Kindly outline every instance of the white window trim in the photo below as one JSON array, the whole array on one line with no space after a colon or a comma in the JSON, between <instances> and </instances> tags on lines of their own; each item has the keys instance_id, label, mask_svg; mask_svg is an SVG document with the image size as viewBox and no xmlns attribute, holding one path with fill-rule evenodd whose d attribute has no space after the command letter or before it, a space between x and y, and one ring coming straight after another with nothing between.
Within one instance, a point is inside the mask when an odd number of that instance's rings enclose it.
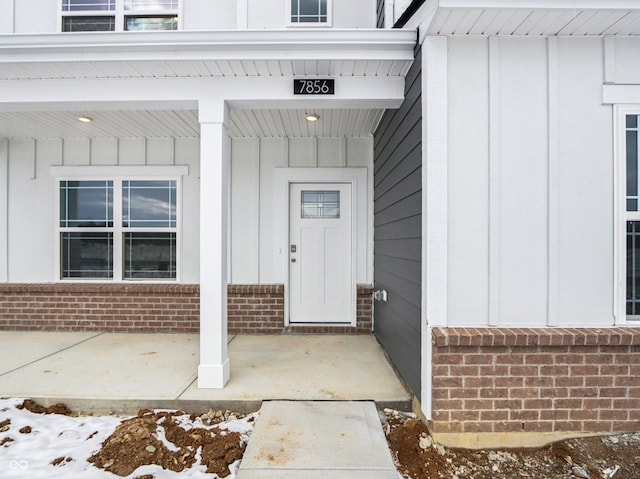
<instances>
[{"instance_id":1,"label":"white window trim","mask_svg":"<svg viewBox=\"0 0 640 479\"><path fill-rule=\"evenodd\" d=\"M333 27L333 0L327 0L327 22L292 22L291 19L291 0L285 0L286 6L285 12L286 16L285 21L285 25L289 28L306 28Z\"/></svg>"},{"instance_id":2,"label":"white window trim","mask_svg":"<svg viewBox=\"0 0 640 479\"><path fill-rule=\"evenodd\" d=\"M124 0L116 0L116 9L108 11L63 11L62 6L63 0L57 0L60 17L57 28L59 33L68 33L63 31L63 18L69 16L77 17L86 16L95 16L114 17L114 32L121 32L125 31L125 18L128 16L168 16L173 15L178 17L178 22L177 29L182 31L183 11L183 7L184 1L178 0L178 6L176 9L164 10L136 10L126 11L124 7Z\"/></svg>"},{"instance_id":3,"label":"white window trim","mask_svg":"<svg viewBox=\"0 0 640 479\"><path fill-rule=\"evenodd\" d=\"M614 286L614 316L616 325L638 325L639 319L628 319L626 313L626 260L627 256L626 245L626 220L640 220L640 212L627 212L626 207L626 115L640 115L640 104L636 105L614 105L614 177L615 181L614 190L614 274L615 281Z\"/></svg>"},{"instance_id":4,"label":"white window trim","mask_svg":"<svg viewBox=\"0 0 640 479\"><path fill-rule=\"evenodd\" d=\"M182 261L183 201L182 178L188 174L188 167L184 166L150 167L75 167L53 166L50 173L54 176L56 210L54 232L55 230L54 251L54 277L56 283L73 283L96 284L102 283L127 284L180 284L182 280ZM154 180L175 180L177 204L176 217L176 277L164 279L124 279L123 274L123 243L122 234L125 230L122 226L122 213L121 208L114 208L113 213L114 228L105 228L105 231L113 231L113 278L62 278L61 264L60 215L60 181L113 181L113 199L114 205L122 206L122 181L127 180L137 181ZM100 170L104 173L117 170L117 174L97 174L96 170ZM169 228L154 228L153 231L164 231ZM142 228L135 228L136 231L142 231Z\"/></svg>"}]
</instances>

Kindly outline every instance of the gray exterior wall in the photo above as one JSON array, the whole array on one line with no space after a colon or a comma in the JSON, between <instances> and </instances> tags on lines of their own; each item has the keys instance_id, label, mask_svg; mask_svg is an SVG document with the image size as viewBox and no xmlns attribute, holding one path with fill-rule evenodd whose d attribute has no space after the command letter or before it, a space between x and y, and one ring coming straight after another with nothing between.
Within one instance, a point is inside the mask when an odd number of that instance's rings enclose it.
<instances>
[{"instance_id":1,"label":"gray exterior wall","mask_svg":"<svg viewBox=\"0 0 640 479\"><path fill-rule=\"evenodd\" d=\"M385 1L383 0L377 0L376 9L376 20L377 28L384 28L385 16Z\"/></svg>"},{"instance_id":2,"label":"gray exterior wall","mask_svg":"<svg viewBox=\"0 0 640 479\"><path fill-rule=\"evenodd\" d=\"M413 65L406 78L405 89L405 101L399 109L386 112L374 136L374 287L388 291L388 302L377 302L374 306L375 322L375 333L400 374L416 396L420 397L421 371L421 258L422 190L421 167L422 156L421 85L421 54L419 50Z\"/></svg>"}]
</instances>

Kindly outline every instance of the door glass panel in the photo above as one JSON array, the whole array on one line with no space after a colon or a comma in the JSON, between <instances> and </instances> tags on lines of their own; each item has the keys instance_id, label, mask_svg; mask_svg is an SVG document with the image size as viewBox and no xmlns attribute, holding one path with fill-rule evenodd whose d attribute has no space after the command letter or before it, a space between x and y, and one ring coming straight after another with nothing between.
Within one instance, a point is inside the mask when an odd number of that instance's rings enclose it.
<instances>
[{"instance_id":1,"label":"door glass panel","mask_svg":"<svg viewBox=\"0 0 640 479\"><path fill-rule=\"evenodd\" d=\"M340 218L340 191L301 191L301 218Z\"/></svg>"}]
</instances>

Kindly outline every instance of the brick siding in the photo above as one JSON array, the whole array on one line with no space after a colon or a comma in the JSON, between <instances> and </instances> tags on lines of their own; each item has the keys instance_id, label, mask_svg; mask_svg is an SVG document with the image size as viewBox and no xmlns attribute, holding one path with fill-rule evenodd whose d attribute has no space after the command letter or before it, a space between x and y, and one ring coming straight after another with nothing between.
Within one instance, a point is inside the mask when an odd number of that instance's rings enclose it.
<instances>
[{"instance_id":1,"label":"brick siding","mask_svg":"<svg viewBox=\"0 0 640 479\"><path fill-rule=\"evenodd\" d=\"M57 284L0 284L0 330L80 331L193 333L199 331L199 287L195 285L156 284L152 285L132 284L78 284L61 283Z\"/></svg>"},{"instance_id":2,"label":"brick siding","mask_svg":"<svg viewBox=\"0 0 640 479\"><path fill-rule=\"evenodd\" d=\"M640 430L640 328L575 329L437 328L433 330L433 431L441 433L472 432L578 432L608 433Z\"/></svg>"},{"instance_id":3,"label":"brick siding","mask_svg":"<svg viewBox=\"0 0 640 479\"><path fill-rule=\"evenodd\" d=\"M0 330L80 331L171 333L197 333L199 329L199 285L153 284L88 284L54 283L48 284L0 284ZM284 285L228 285L228 330L230 334L244 333L251 334L314 333L370 333L372 329L372 290L370 286L359 285L357 303L357 327L311 326L284 327Z\"/></svg>"}]
</instances>

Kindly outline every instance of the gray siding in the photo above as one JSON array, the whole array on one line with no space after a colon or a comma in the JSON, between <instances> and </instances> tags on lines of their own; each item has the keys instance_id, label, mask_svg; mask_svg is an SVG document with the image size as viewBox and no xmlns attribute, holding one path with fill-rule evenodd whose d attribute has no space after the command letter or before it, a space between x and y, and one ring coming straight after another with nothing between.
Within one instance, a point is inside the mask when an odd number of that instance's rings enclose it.
<instances>
[{"instance_id":1,"label":"gray siding","mask_svg":"<svg viewBox=\"0 0 640 479\"><path fill-rule=\"evenodd\" d=\"M386 112L375 134L374 143L374 210L375 214L374 279L375 288L388 290L388 301L375 303L375 332L380 342L401 375L416 396L420 398L421 330L421 244L422 190L421 169L422 153L421 136L421 56L419 50L413 65L406 78L405 89L405 100L399 109Z\"/></svg>"},{"instance_id":2,"label":"gray siding","mask_svg":"<svg viewBox=\"0 0 640 479\"><path fill-rule=\"evenodd\" d=\"M376 13L377 11L377 28L384 28L385 14L384 16L385 10L385 0L377 0Z\"/></svg>"}]
</instances>

